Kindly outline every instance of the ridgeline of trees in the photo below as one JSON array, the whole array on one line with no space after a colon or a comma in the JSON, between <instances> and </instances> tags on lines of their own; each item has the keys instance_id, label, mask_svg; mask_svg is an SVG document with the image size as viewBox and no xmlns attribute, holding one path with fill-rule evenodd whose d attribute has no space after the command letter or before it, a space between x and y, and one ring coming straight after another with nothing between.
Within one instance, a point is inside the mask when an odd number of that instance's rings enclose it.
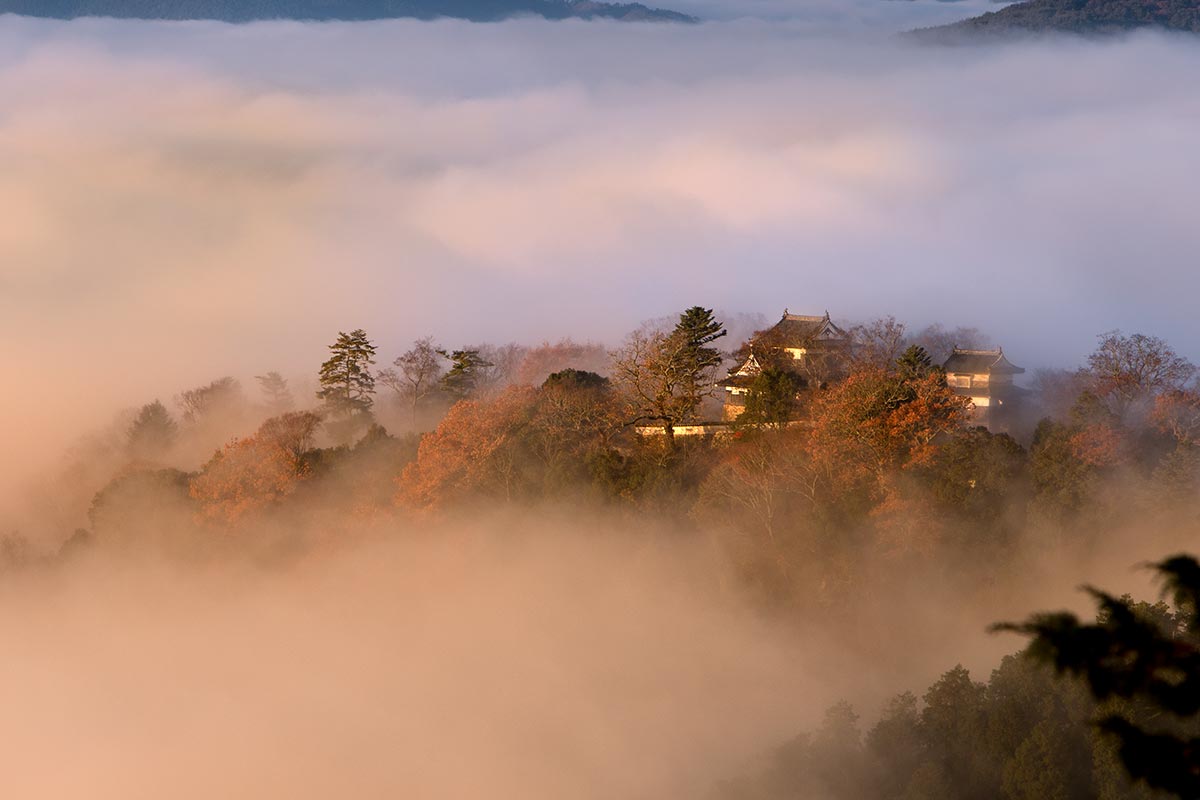
<instances>
[{"instance_id":1,"label":"ridgeline of trees","mask_svg":"<svg viewBox=\"0 0 1200 800\"><path fill-rule=\"evenodd\" d=\"M912 337L891 317L853 329L855 344L835 368L824 363L821 379L782 364L766 366L750 387L745 413L719 438L672 436L674 427L719 415L716 381L724 372L722 354L713 347L725 330L708 309L696 307L683 311L675 325L634 330L615 351L567 340L535 347L477 345L448 349L425 337L376 372L376 347L362 330L339 334L318 374L317 406L299 410L285 379L273 372L259 377L261 399L252 402L235 379L223 378L177 396L178 419L158 400L140 409L97 465L99 493L92 504L93 534L106 538L110 521L135 517L118 511L121 484L144 483L179 513L179 527L245 526L319 505L338 524L511 505L589 502L690 527L714 528L733 569L772 603L812 608L835 604L872 579L864 563L881 555L901 563L941 556L957 558L963 581L994 568L994 560L1039 532L1086 547L1089 526L1107 530L1125 520L1194 506L1200 479L1200 396L1193 366L1161 340L1143 335L1105 334L1082 370L1038 373L1034 381L1043 417L1002 433L974 426L966 400L949 388L934 356L948 351L947 339L980 335L931 329ZM666 435L638 436L636 428L649 423ZM185 472L187 452L198 466ZM246 431L230 442L228 430Z\"/></svg>"}]
</instances>

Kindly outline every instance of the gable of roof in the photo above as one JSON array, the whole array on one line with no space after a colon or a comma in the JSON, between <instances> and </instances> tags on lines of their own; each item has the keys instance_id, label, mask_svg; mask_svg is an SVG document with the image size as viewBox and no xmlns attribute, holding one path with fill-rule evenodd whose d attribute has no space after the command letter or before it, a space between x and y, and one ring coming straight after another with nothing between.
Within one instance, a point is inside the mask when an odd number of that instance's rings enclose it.
<instances>
[{"instance_id":1,"label":"gable of roof","mask_svg":"<svg viewBox=\"0 0 1200 800\"><path fill-rule=\"evenodd\" d=\"M955 347L943 366L947 374L1016 374L1025 373L1024 369L1013 364L1005 357L1001 348L990 350L962 349Z\"/></svg>"},{"instance_id":2,"label":"gable of roof","mask_svg":"<svg viewBox=\"0 0 1200 800\"><path fill-rule=\"evenodd\" d=\"M842 342L848 339L847 334L831 321L828 312L821 316L802 315L790 314L785 310L781 320L774 326L758 337L762 344L769 347L798 348L805 347L815 342Z\"/></svg>"},{"instance_id":3,"label":"gable of roof","mask_svg":"<svg viewBox=\"0 0 1200 800\"><path fill-rule=\"evenodd\" d=\"M716 385L721 387L730 388L734 387L745 388L751 385L756 377L762 372L762 367L755 354L751 353L744 363L739 367L732 369L725 379L718 381Z\"/></svg>"},{"instance_id":4,"label":"gable of roof","mask_svg":"<svg viewBox=\"0 0 1200 800\"><path fill-rule=\"evenodd\" d=\"M755 354L751 353L743 365L733 373L740 376L756 376L762 372L762 367Z\"/></svg>"}]
</instances>

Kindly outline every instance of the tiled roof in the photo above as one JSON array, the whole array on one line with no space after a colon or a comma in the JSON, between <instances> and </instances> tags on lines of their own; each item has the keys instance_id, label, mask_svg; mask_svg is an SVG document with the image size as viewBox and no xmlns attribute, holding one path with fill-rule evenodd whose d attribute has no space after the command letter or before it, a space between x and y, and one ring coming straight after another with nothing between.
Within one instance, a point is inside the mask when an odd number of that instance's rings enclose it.
<instances>
[{"instance_id":1,"label":"tiled roof","mask_svg":"<svg viewBox=\"0 0 1200 800\"><path fill-rule=\"evenodd\" d=\"M780 321L762 335L763 344L773 347L803 347L817 340L847 340L847 334L830 320L828 312L821 316L802 315L790 314L785 311Z\"/></svg>"},{"instance_id":2,"label":"tiled roof","mask_svg":"<svg viewBox=\"0 0 1200 800\"><path fill-rule=\"evenodd\" d=\"M1007 360L1003 353L1002 349L988 350L979 350L954 348L951 355L944 364L945 371L949 374L959 373L982 374L1017 374L1024 373L1024 369L1016 366Z\"/></svg>"}]
</instances>

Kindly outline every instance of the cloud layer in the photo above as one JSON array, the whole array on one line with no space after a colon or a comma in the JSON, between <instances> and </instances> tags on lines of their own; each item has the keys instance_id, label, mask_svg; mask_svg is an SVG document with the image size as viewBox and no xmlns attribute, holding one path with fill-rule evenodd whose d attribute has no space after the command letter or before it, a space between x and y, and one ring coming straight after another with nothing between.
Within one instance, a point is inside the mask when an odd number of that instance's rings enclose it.
<instances>
[{"instance_id":1,"label":"cloud layer","mask_svg":"<svg viewBox=\"0 0 1200 800\"><path fill-rule=\"evenodd\" d=\"M528 523L502 537L440 531L438 536L369 544L282 569L167 567L133 559L79 563L58 573L12 576L0 591L0 632L23 646L4 662L1 695L8 710L0 734L11 759L0 784L7 796L123 798L326 798L330 797L581 798L701 796L765 747L813 720L812 680L798 674L807 660L795 643L703 589L704 562L676 547L667 555L632 551L625 540L528 533Z\"/></svg>"},{"instance_id":2,"label":"cloud layer","mask_svg":"<svg viewBox=\"0 0 1200 800\"><path fill-rule=\"evenodd\" d=\"M1079 361L1096 333L1116 326L1164 335L1192 357L1200 356L1194 317L1200 233L1194 223L1200 105L1194 90L1200 47L1191 40L1146 35L1104 42L1048 41L979 49L915 48L883 33L972 10L919 2L864 22L857 5L830 24L843 34L815 36L825 12L818 6L784 7L785 20L663 26L519 21L495 25L399 22L364 25L59 23L0 18L0 355L11 383L0 404L19 463L124 406L233 373L245 376L270 369L309 375L336 330L365 326L389 360L409 340L431 332L447 343L571 336L612 341L639 321L695 303L775 315L785 306L857 319L879 314L983 327L1024 365ZM10 466L0 478L11 489L19 471Z\"/></svg>"}]
</instances>

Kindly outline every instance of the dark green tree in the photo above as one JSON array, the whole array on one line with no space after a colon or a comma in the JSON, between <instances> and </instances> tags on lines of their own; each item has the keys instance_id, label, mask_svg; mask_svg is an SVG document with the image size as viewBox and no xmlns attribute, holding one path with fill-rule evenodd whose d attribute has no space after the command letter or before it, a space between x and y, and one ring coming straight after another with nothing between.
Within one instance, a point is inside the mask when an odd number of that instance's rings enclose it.
<instances>
[{"instance_id":1,"label":"dark green tree","mask_svg":"<svg viewBox=\"0 0 1200 800\"><path fill-rule=\"evenodd\" d=\"M1080 795L1073 790L1078 784L1064 767L1071 760L1070 743L1058 726L1051 720L1042 720L1017 748L1004 770L1003 783L1006 797L1010 800L1083 800L1087 795Z\"/></svg>"},{"instance_id":2,"label":"dark green tree","mask_svg":"<svg viewBox=\"0 0 1200 800\"><path fill-rule=\"evenodd\" d=\"M715 390L714 377L724 358L720 350L710 346L712 342L727 335L723 324L715 319L712 310L695 305L682 313L672 335L681 341L680 364L684 392L697 396L697 408L704 397L710 396Z\"/></svg>"},{"instance_id":3,"label":"dark green tree","mask_svg":"<svg viewBox=\"0 0 1200 800\"><path fill-rule=\"evenodd\" d=\"M1079 428L1044 418L1036 427L1030 452L1030 475L1038 507L1058 518L1062 519L1082 509L1092 495L1097 479L1097 469L1077 457L1073 442Z\"/></svg>"},{"instance_id":4,"label":"dark green tree","mask_svg":"<svg viewBox=\"0 0 1200 800\"><path fill-rule=\"evenodd\" d=\"M1064 800L1085 800L1095 796L1091 780L1093 740L1087 722L1095 704L1078 682L1062 680L1040 664L1019 656L1007 656L992 674L985 700L987 715L986 747L995 763L1003 765L1002 780L1006 798L1058 797Z\"/></svg>"},{"instance_id":5,"label":"dark green tree","mask_svg":"<svg viewBox=\"0 0 1200 800\"><path fill-rule=\"evenodd\" d=\"M920 717L920 729L930 757L941 765L941 772L955 789L955 796L966 798L987 797L988 788L998 782L985 748L985 686L972 680L967 670L960 665L946 673L924 694L924 705Z\"/></svg>"},{"instance_id":6,"label":"dark green tree","mask_svg":"<svg viewBox=\"0 0 1200 800\"><path fill-rule=\"evenodd\" d=\"M339 332L337 339L329 348L331 355L321 366L319 374L320 387L316 396L322 400L327 411L334 416L343 419L369 417L372 406L375 389L375 378L370 368L374 363L375 347L361 328L348 333Z\"/></svg>"},{"instance_id":7,"label":"dark green tree","mask_svg":"<svg viewBox=\"0 0 1200 800\"><path fill-rule=\"evenodd\" d=\"M541 388L548 389L555 387L560 387L567 390L607 390L611 387L609 379L594 372L568 368L549 375L543 383Z\"/></svg>"},{"instance_id":8,"label":"dark green tree","mask_svg":"<svg viewBox=\"0 0 1200 800\"><path fill-rule=\"evenodd\" d=\"M780 426L792 419L799 407L798 395L805 385L804 379L794 372L773 367L767 367L755 376L747 391L745 409L737 422L751 425Z\"/></svg>"},{"instance_id":9,"label":"dark green tree","mask_svg":"<svg viewBox=\"0 0 1200 800\"><path fill-rule=\"evenodd\" d=\"M939 449L927 473L933 497L948 511L960 512L967 518L994 525L1014 506L1014 500L1019 499L1026 483L1026 455L1024 449L1008 434L993 434L983 427L974 427L948 441Z\"/></svg>"},{"instance_id":10,"label":"dark green tree","mask_svg":"<svg viewBox=\"0 0 1200 800\"><path fill-rule=\"evenodd\" d=\"M910 381L922 379L939 368L935 366L931 358L923 346L911 345L896 359L896 366L899 377L903 380Z\"/></svg>"},{"instance_id":11,"label":"dark green tree","mask_svg":"<svg viewBox=\"0 0 1200 800\"><path fill-rule=\"evenodd\" d=\"M493 365L481 356L478 350L468 349L449 352L442 350L436 351L451 362L450 368L440 380L440 386L447 396L454 402L469 398L474 395L478 387L481 370Z\"/></svg>"},{"instance_id":12,"label":"dark green tree","mask_svg":"<svg viewBox=\"0 0 1200 800\"><path fill-rule=\"evenodd\" d=\"M685 360L687 368L695 375L699 376L720 365L723 359L722 353L709 345L717 339L728 335L723 325L713 317L713 310L695 306L683 311L672 335L679 338L685 345L680 357Z\"/></svg>"},{"instance_id":13,"label":"dark green tree","mask_svg":"<svg viewBox=\"0 0 1200 800\"><path fill-rule=\"evenodd\" d=\"M1095 698L1104 704L1097 726L1116 741L1119 758L1131 776L1153 788L1184 798L1200 798L1200 563L1190 556L1176 555L1150 566L1158 572L1165 594L1174 606L1137 604L1087 586L1099 609L1096 621L1087 625L1068 612L1036 614L1021 624L999 624L998 629L1015 631L1032 637L1029 654L1063 672L1083 677Z\"/></svg>"},{"instance_id":14,"label":"dark green tree","mask_svg":"<svg viewBox=\"0 0 1200 800\"><path fill-rule=\"evenodd\" d=\"M920 734L916 695L910 692L904 692L889 701L879 721L866 737L866 750L879 766L882 779L878 781L877 791L879 796L885 798L899 797L906 786L910 784L923 755L923 744Z\"/></svg>"}]
</instances>

